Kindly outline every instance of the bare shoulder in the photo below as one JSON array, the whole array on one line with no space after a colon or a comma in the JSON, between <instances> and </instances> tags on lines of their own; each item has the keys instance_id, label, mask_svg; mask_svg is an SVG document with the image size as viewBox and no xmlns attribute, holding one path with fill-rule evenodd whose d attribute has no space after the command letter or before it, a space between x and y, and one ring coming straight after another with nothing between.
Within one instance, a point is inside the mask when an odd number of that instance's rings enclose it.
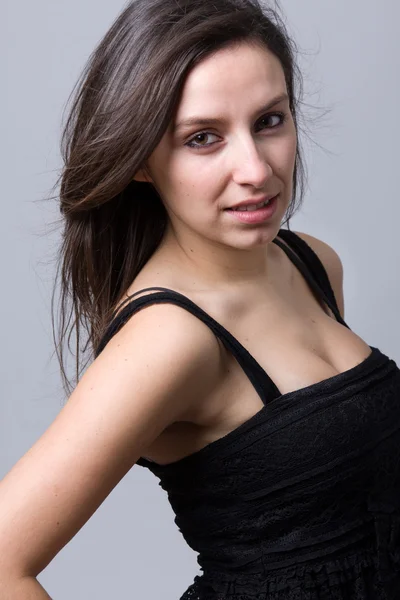
<instances>
[{"instance_id":1,"label":"bare shoulder","mask_svg":"<svg viewBox=\"0 0 400 600\"><path fill-rule=\"evenodd\" d=\"M340 256L334 248L325 242L309 234L301 232L295 231L295 233L307 243L317 255L326 269L342 318L344 318L344 304L343 281L343 265Z\"/></svg>"},{"instance_id":2,"label":"bare shoulder","mask_svg":"<svg viewBox=\"0 0 400 600\"><path fill-rule=\"evenodd\" d=\"M14 573L18 576L37 576L82 527L151 443L169 425L183 418L188 408L208 394L219 377L219 344L213 333L198 319L180 307L169 304L156 304L143 308L129 319L87 369L57 417L39 439L5 476L0 483L0 573Z\"/></svg>"}]
</instances>

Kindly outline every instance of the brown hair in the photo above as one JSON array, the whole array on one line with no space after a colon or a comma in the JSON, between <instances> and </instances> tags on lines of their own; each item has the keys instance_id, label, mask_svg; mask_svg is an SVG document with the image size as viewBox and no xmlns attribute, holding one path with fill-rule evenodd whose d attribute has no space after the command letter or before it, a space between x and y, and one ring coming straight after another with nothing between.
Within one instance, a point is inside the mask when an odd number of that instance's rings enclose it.
<instances>
[{"instance_id":1,"label":"brown hair","mask_svg":"<svg viewBox=\"0 0 400 600\"><path fill-rule=\"evenodd\" d=\"M150 183L134 181L133 177L140 168L146 167L146 161L159 143L173 116L187 75L194 66L220 49L244 40L263 44L278 58L284 71L291 109L297 132L303 81L295 57L296 46L289 35L277 8L263 7L258 0L135 0L127 5L91 55L70 97L75 94L62 135L61 148L64 165L56 186L60 184L59 198L63 233L57 256L57 276L61 281L61 304L58 337L54 339L65 390L68 395L72 387L66 375L63 346L69 327L68 350L72 333L76 332L76 384L86 365L81 364L81 357L90 346L90 361L116 305L161 241L167 221L166 211L155 188ZM285 224L302 204L306 181L301 146L298 139L293 185L293 196L285 216ZM88 336L84 346L80 341L81 325L86 329ZM69 295L73 303L67 318ZM52 306L54 337L54 292Z\"/></svg>"}]
</instances>

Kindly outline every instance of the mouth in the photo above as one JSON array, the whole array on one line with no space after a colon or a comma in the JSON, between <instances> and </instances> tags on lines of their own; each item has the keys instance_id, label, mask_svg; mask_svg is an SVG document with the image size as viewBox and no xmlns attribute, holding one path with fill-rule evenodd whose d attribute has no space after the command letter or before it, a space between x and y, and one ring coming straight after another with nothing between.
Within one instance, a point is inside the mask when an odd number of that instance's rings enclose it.
<instances>
[{"instance_id":1,"label":"mouth","mask_svg":"<svg viewBox=\"0 0 400 600\"><path fill-rule=\"evenodd\" d=\"M266 195L256 198L249 198L243 201L225 209L225 210L238 211L254 211L269 205L279 194L273 195Z\"/></svg>"},{"instance_id":2,"label":"mouth","mask_svg":"<svg viewBox=\"0 0 400 600\"><path fill-rule=\"evenodd\" d=\"M227 210L245 212L252 212L264 207L268 206L273 202L276 197L277 196L275 196L268 199L261 201L257 203L250 204L245 204L237 205L237 206L226 209Z\"/></svg>"},{"instance_id":3,"label":"mouth","mask_svg":"<svg viewBox=\"0 0 400 600\"><path fill-rule=\"evenodd\" d=\"M277 210L279 194L275 196L256 204L239 205L233 208L224 209L229 214L230 214L243 223L252 224L261 223L267 220L273 216Z\"/></svg>"}]
</instances>

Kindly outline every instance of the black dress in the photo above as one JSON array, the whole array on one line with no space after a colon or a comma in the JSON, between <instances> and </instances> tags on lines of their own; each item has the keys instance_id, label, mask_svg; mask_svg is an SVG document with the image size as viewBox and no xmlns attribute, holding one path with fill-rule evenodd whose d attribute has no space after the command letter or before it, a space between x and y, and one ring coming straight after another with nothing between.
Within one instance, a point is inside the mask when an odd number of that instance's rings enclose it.
<instances>
[{"instance_id":1,"label":"black dress","mask_svg":"<svg viewBox=\"0 0 400 600\"><path fill-rule=\"evenodd\" d=\"M226 329L185 296L164 288L147 288L162 290L132 300L114 317L98 347L96 355L134 312L152 303L169 302L185 308L210 327L243 368L264 403L263 408L235 430L188 456L164 467L141 457L136 463L153 471L166 493L175 515L175 522L189 546L198 554L197 560L202 572L182 595L183 600L400 600L400 371L395 362L375 347L364 361L349 370L298 390L282 394L258 363ZM329 306L338 321L348 327L340 315L327 274L320 260L308 245L292 231L281 229L277 235L291 246L287 248L277 237L273 241L282 248L307 280L315 294Z\"/></svg>"}]
</instances>

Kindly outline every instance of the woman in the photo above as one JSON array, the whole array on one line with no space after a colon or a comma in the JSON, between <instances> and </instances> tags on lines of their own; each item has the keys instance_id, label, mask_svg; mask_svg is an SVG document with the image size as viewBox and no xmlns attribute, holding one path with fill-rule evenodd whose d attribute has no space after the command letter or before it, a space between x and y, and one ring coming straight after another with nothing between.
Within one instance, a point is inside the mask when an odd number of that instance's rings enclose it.
<instances>
[{"instance_id":1,"label":"woman","mask_svg":"<svg viewBox=\"0 0 400 600\"><path fill-rule=\"evenodd\" d=\"M65 166L61 181L61 209L65 225L62 250L63 300L72 294L78 334L80 321L87 323L94 357L52 425L0 483L0 565L2 598L49 598L35 578L74 536L134 464L151 469L167 492L181 533L197 553L202 573L182 596L184 600L398 599L400 590L400 371L394 361L359 337L344 321L341 260L331 246L309 235L284 229L303 193L304 171L298 136L298 110L302 80L294 61L294 45L277 13L249 0L140 0L128 5L90 59L65 130Z\"/></svg>"}]
</instances>

